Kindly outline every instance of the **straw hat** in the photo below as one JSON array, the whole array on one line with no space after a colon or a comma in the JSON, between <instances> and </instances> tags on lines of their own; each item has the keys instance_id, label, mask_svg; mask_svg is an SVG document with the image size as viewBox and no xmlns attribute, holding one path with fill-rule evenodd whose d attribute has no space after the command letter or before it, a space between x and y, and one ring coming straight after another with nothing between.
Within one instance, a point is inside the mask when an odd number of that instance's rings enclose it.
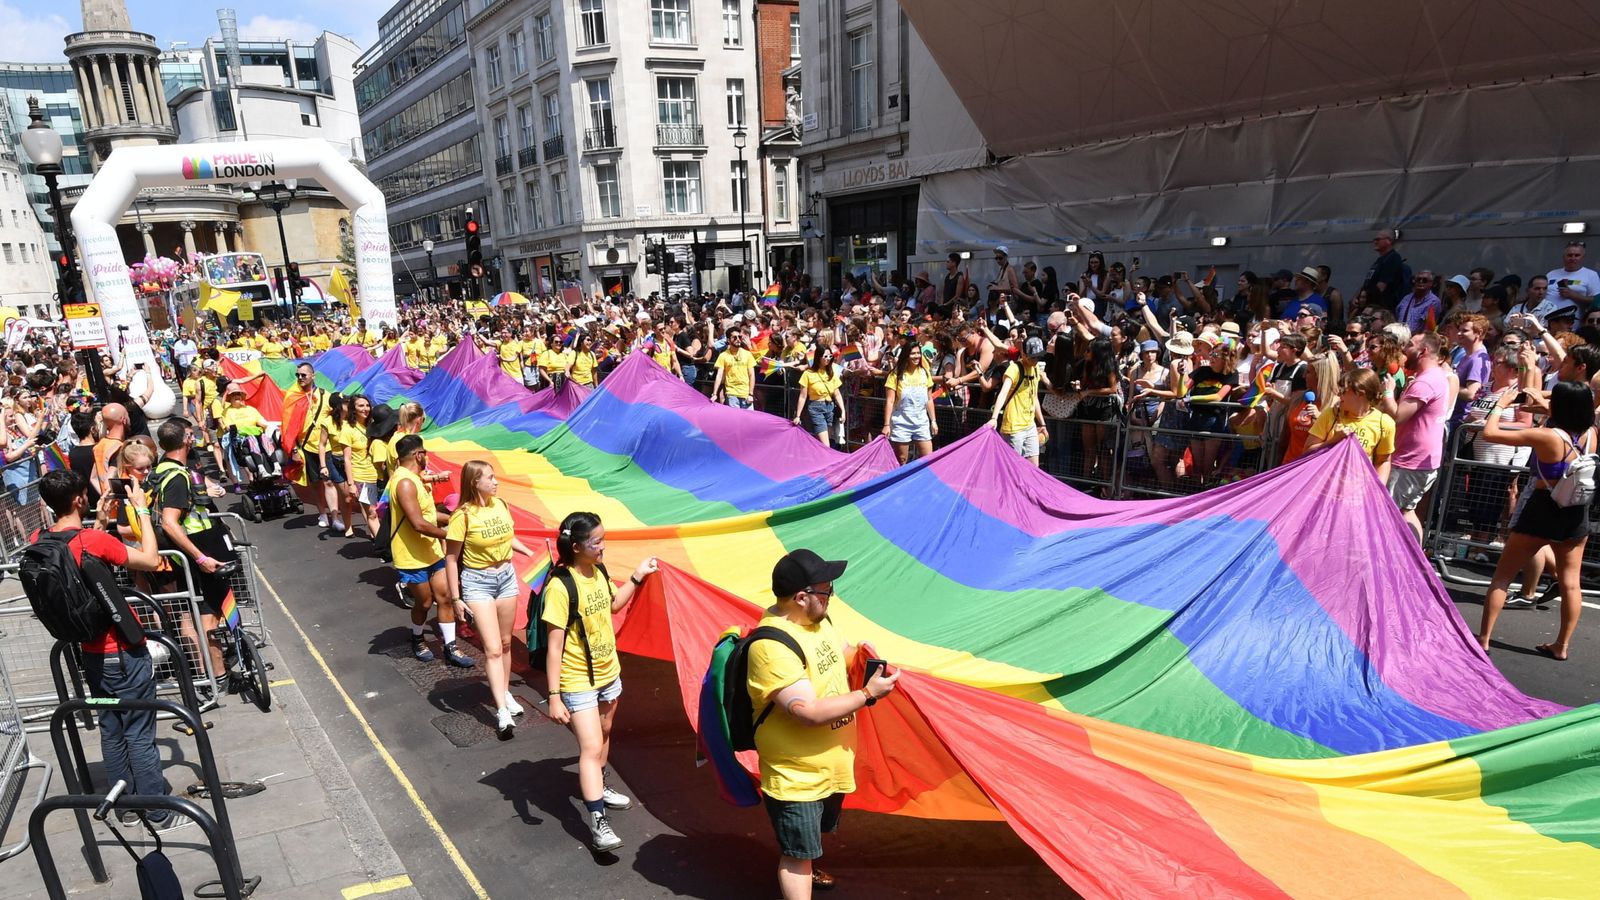
<instances>
[{"instance_id":1,"label":"straw hat","mask_svg":"<svg viewBox=\"0 0 1600 900\"><path fill-rule=\"evenodd\" d=\"M1173 335L1166 343L1167 350L1175 356L1187 357L1194 354L1194 339L1189 333L1180 331Z\"/></svg>"}]
</instances>

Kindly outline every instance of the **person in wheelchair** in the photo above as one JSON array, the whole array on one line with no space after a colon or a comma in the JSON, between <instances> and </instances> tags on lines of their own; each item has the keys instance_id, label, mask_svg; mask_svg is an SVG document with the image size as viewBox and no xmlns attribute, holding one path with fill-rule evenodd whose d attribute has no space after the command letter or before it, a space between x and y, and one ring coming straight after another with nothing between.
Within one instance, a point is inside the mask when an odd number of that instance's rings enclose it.
<instances>
[{"instance_id":1,"label":"person in wheelchair","mask_svg":"<svg viewBox=\"0 0 1600 900\"><path fill-rule=\"evenodd\" d=\"M254 481L280 476L282 472L282 457L277 444L269 430L269 424L257 409L248 405L243 387L235 382L228 386L225 396L227 403L220 418L220 428L229 435L234 461L243 477L240 481Z\"/></svg>"}]
</instances>

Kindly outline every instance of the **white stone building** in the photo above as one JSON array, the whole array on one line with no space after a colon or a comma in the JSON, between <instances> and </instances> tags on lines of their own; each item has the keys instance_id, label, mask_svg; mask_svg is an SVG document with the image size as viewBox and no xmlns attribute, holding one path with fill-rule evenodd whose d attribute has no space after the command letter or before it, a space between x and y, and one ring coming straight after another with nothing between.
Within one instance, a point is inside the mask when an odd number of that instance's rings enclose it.
<instances>
[{"instance_id":1,"label":"white stone building","mask_svg":"<svg viewBox=\"0 0 1600 900\"><path fill-rule=\"evenodd\" d=\"M43 318L60 318L55 298L56 267L51 257L51 249L35 214L25 187L17 155L11 148L2 148L0 152L0 305L16 307L22 315Z\"/></svg>"}]
</instances>

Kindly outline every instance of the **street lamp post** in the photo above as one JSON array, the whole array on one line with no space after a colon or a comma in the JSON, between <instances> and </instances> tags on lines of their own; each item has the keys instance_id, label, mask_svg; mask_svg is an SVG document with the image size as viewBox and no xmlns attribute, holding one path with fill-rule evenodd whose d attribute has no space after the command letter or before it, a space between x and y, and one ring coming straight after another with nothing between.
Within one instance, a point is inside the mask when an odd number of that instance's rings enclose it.
<instances>
[{"instance_id":1,"label":"street lamp post","mask_svg":"<svg viewBox=\"0 0 1600 900\"><path fill-rule=\"evenodd\" d=\"M37 174L44 178L53 215L55 235L61 252L69 262L58 279L56 297L65 323L65 306L75 298L68 295L74 288L64 273L68 270L82 271L75 264L74 242L71 226L62 208L58 180L62 173L63 143L60 135L44 119L37 97L30 97L28 101L30 123L20 136L21 143ZM107 393L107 386L98 351L90 349L79 352L79 358L89 382L90 388L97 396L104 398Z\"/></svg>"},{"instance_id":2,"label":"street lamp post","mask_svg":"<svg viewBox=\"0 0 1600 900\"><path fill-rule=\"evenodd\" d=\"M738 195L736 199L739 205L742 266L741 275L741 290L748 296L749 264L749 246L746 224L747 203L749 190L749 176L745 167L744 152L747 142L747 133L741 126L733 135L734 145L738 153L740 179L737 188Z\"/></svg>"},{"instance_id":3,"label":"street lamp post","mask_svg":"<svg viewBox=\"0 0 1600 900\"><path fill-rule=\"evenodd\" d=\"M274 211L279 233L285 280L292 280L289 274L290 257L281 213L292 203L296 193L297 179L287 179L281 183L269 183L264 185L260 182L251 182L252 191ZM300 297L296 285L291 283L289 287L292 300L294 320L299 321L300 305Z\"/></svg>"},{"instance_id":4,"label":"street lamp post","mask_svg":"<svg viewBox=\"0 0 1600 900\"><path fill-rule=\"evenodd\" d=\"M429 280L429 297L432 302L437 302L437 293L436 289L437 279L436 271L434 267L433 252L436 243L431 239L423 239L422 246L427 256Z\"/></svg>"}]
</instances>

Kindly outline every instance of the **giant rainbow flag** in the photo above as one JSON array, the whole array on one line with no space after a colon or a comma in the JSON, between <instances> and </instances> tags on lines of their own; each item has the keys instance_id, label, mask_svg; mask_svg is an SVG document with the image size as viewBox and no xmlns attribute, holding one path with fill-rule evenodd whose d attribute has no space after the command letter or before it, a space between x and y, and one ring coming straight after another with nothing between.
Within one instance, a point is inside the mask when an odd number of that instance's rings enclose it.
<instances>
[{"instance_id":1,"label":"giant rainbow flag","mask_svg":"<svg viewBox=\"0 0 1600 900\"><path fill-rule=\"evenodd\" d=\"M1600 706L1567 709L1517 692L1479 649L1353 442L1195 498L1117 503L1087 497L1023 463L994 432L982 431L899 469L882 442L848 455L827 449L782 418L714 405L640 354L630 358L595 391L511 395L504 374L468 346L396 395L422 398L429 411L431 460L454 468L475 457L493 461L525 542L539 548L565 513L586 508L603 516L613 571L654 555L666 565L624 617L618 636L622 650L676 661L689 721L712 641L726 626L753 622L768 603L771 564L797 546L851 561L829 613L846 634L906 669L899 691L861 720L855 808L947 819L1004 819L1080 894L1118 897L1595 896L1600 866ZM530 578L546 560L518 560Z\"/></svg>"}]
</instances>

